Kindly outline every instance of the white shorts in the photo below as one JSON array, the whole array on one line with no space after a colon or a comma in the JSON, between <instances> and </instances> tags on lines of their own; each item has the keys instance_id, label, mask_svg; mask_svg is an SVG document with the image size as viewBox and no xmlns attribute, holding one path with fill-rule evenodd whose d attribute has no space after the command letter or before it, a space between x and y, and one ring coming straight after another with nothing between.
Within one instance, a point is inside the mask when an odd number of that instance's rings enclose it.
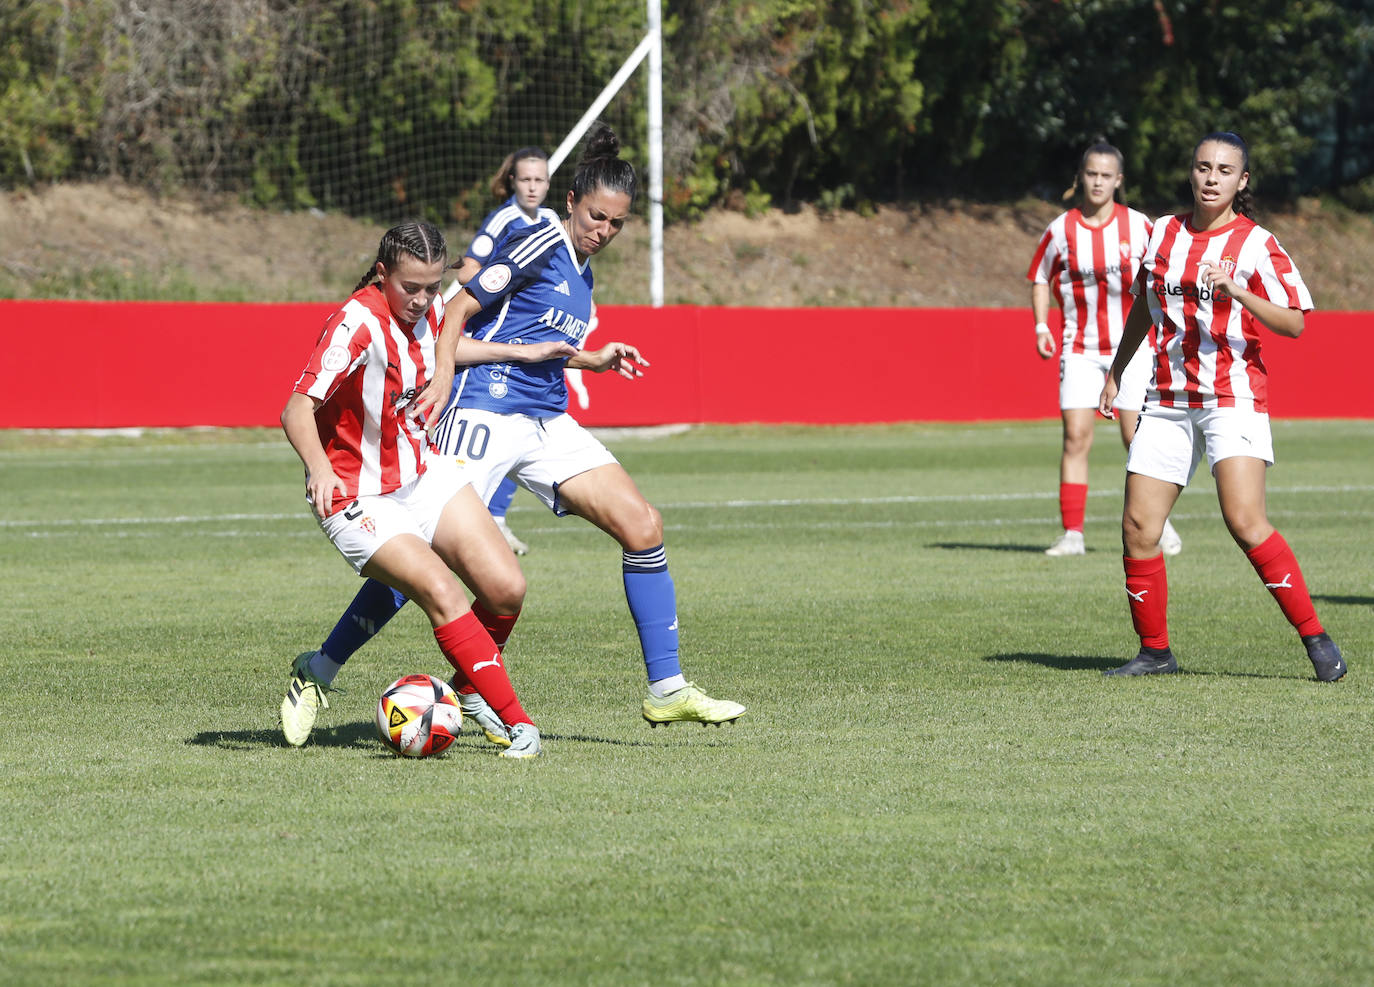
<instances>
[{"instance_id":1,"label":"white shorts","mask_svg":"<svg viewBox=\"0 0 1374 987\"><path fill-rule=\"evenodd\" d=\"M1114 358L1110 356L1066 353L1060 359L1060 410L1083 408L1097 409L1099 399ZM1149 346L1142 344L1123 372L1120 388L1111 407L1138 412L1143 407L1146 391L1152 379L1154 354Z\"/></svg>"},{"instance_id":2,"label":"white shorts","mask_svg":"<svg viewBox=\"0 0 1374 987\"><path fill-rule=\"evenodd\" d=\"M545 418L452 407L446 411L435 434L440 437L439 451L454 461L485 504L503 479L508 474L561 517L568 513L558 502L558 486L572 477L601 466L619 462L602 443L566 413Z\"/></svg>"},{"instance_id":3,"label":"white shorts","mask_svg":"<svg viewBox=\"0 0 1374 987\"><path fill-rule=\"evenodd\" d=\"M430 454L426 456L427 469L417 480L388 494L361 496L348 506L320 522L321 528L348 562L359 574L375 552L390 539L403 534L412 534L431 544L443 509L466 482L450 458Z\"/></svg>"},{"instance_id":4,"label":"white shorts","mask_svg":"<svg viewBox=\"0 0 1374 987\"><path fill-rule=\"evenodd\" d=\"M1260 459L1270 466L1274 461L1269 415L1242 408L1179 408L1151 406L1142 414L1128 453L1127 470L1183 486L1189 482L1205 448L1210 468L1214 473L1217 462L1230 457L1245 456Z\"/></svg>"}]
</instances>

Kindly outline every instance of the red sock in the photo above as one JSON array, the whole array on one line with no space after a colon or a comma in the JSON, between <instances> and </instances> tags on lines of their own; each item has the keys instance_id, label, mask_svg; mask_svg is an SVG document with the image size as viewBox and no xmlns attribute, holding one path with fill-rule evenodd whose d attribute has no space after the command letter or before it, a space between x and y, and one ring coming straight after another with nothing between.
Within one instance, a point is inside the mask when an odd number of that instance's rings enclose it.
<instances>
[{"instance_id":1,"label":"red sock","mask_svg":"<svg viewBox=\"0 0 1374 987\"><path fill-rule=\"evenodd\" d=\"M504 650L507 642L519 617L519 611L512 615L501 615L492 613L479 601L474 600L471 608L473 613L492 638L498 649Z\"/></svg>"},{"instance_id":2,"label":"red sock","mask_svg":"<svg viewBox=\"0 0 1374 987\"><path fill-rule=\"evenodd\" d=\"M1256 571L1277 602L1284 615L1302 636L1323 633L1323 627L1318 619L1297 560L1285 540L1276 530L1266 541L1246 553Z\"/></svg>"},{"instance_id":3,"label":"red sock","mask_svg":"<svg viewBox=\"0 0 1374 987\"><path fill-rule=\"evenodd\" d=\"M1059 497L1062 525L1065 530L1082 532L1084 525L1086 500L1088 488L1087 484L1060 483Z\"/></svg>"},{"instance_id":4,"label":"red sock","mask_svg":"<svg viewBox=\"0 0 1374 987\"><path fill-rule=\"evenodd\" d=\"M501 656L490 636L475 615L470 612L457 619L434 629L435 638L449 663L473 685L476 690L507 724L533 723L521 706L501 661Z\"/></svg>"},{"instance_id":5,"label":"red sock","mask_svg":"<svg viewBox=\"0 0 1374 987\"><path fill-rule=\"evenodd\" d=\"M513 615L498 615L491 612L478 601L473 601L472 612L487 631L498 649L503 652L510 635L519 616L519 612ZM460 694L472 694L478 691L461 670L456 670L452 680L453 689Z\"/></svg>"},{"instance_id":6,"label":"red sock","mask_svg":"<svg viewBox=\"0 0 1374 987\"><path fill-rule=\"evenodd\" d=\"M1168 583L1163 553L1148 559L1136 559L1123 556L1125 583L1133 625L1144 647L1164 649L1169 647L1167 625Z\"/></svg>"}]
</instances>

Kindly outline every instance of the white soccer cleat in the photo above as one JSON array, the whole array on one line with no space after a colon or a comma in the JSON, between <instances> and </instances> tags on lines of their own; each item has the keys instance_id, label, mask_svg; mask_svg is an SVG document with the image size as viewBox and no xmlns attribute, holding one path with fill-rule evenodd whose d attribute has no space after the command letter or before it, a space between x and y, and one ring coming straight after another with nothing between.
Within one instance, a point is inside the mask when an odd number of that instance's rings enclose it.
<instances>
[{"instance_id":1,"label":"white soccer cleat","mask_svg":"<svg viewBox=\"0 0 1374 987\"><path fill-rule=\"evenodd\" d=\"M1165 556L1175 556L1181 552L1183 546L1181 538L1168 519L1166 519L1158 545Z\"/></svg>"},{"instance_id":2,"label":"white soccer cleat","mask_svg":"<svg viewBox=\"0 0 1374 987\"><path fill-rule=\"evenodd\" d=\"M482 731L489 742L502 747L510 747L512 742L506 725L479 693L458 693L459 704L464 717L472 720Z\"/></svg>"},{"instance_id":3,"label":"white soccer cleat","mask_svg":"<svg viewBox=\"0 0 1374 987\"><path fill-rule=\"evenodd\" d=\"M509 747L501 752L499 756L514 759L534 758L540 755L541 751L540 735L538 729L533 724L525 723L516 723L509 728L510 742Z\"/></svg>"},{"instance_id":4,"label":"white soccer cleat","mask_svg":"<svg viewBox=\"0 0 1374 987\"><path fill-rule=\"evenodd\" d=\"M504 517L495 517L494 520L508 545L515 554L521 556L527 554L529 546L513 533Z\"/></svg>"},{"instance_id":5,"label":"white soccer cleat","mask_svg":"<svg viewBox=\"0 0 1374 987\"><path fill-rule=\"evenodd\" d=\"M1079 531L1065 530L1061 536L1045 551L1045 555L1054 557L1080 555L1085 555L1085 545L1083 532Z\"/></svg>"}]
</instances>

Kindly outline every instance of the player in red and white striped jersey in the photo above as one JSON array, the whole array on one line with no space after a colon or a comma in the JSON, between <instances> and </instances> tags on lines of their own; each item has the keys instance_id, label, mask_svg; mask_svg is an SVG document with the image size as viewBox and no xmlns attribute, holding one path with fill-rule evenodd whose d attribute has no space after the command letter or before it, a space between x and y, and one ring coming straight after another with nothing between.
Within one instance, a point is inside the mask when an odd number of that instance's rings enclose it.
<instances>
[{"instance_id":1,"label":"player in red and white striped jersey","mask_svg":"<svg viewBox=\"0 0 1374 987\"><path fill-rule=\"evenodd\" d=\"M1151 230L1147 216L1116 201L1123 179L1123 158L1117 147L1099 142L1085 150L1073 184L1080 204L1054 219L1043 234L1028 269L1037 353L1046 360L1055 354L1054 338L1047 322L1051 292L1063 316L1060 370L1060 404L1063 423L1059 497L1063 533L1045 553L1052 556L1081 555L1085 552L1083 529L1097 400L1118 345L1132 299L1128 289L1140 265ZM1150 373L1149 355L1143 350L1130 366L1116 403L1123 445L1129 446ZM1167 521L1162 541L1163 551L1172 555L1181 550L1181 541Z\"/></svg>"},{"instance_id":2,"label":"player in red and white striped jersey","mask_svg":"<svg viewBox=\"0 0 1374 987\"><path fill-rule=\"evenodd\" d=\"M1205 451L1214 476L1222 514L1229 531L1300 636L1320 681L1335 681L1347 673L1343 656L1319 622L1295 555L1268 520L1265 505L1265 471L1273 463L1272 438L1267 409L1267 372L1261 358L1260 326L1293 339L1300 335L1313 302L1298 270L1273 235L1250 219L1248 148L1236 134L1227 132L1207 134L1194 149L1190 178L1195 203L1192 213L1157 220L1145 261L1133 288L1136 295L1113 368L1100 397L1099 410L1109 417L1129 348L1137 347L1153 326L1158 338L1155 376L1128 458L1122 529L1127 593L1133 623L1142 643L1138 655L1111 675L1137 675L1175 672L1178 666L1168 644L1166 567L1156 545L1162 525Z\"/></svg>"},{"instance_id":3,"label":"player in red and white striped jersey","mask_svg":"<svg viewBox=\"0 0 1374 987\"><path fill-rule=\"evenodd\" d=\"M435 346L445 318L439 293L448 253L442 233L430 223L409 223L392 228L382 237L376 260L346 303L329 320L280 417L285 433L306 468L306 496L323 530L356 571L414 599L430 618L437 643L461 682L472 686L510 728L504 757L529 757L540 753L540 734L520 704L501 661L493 630L504 640L522 604L526 585L517 562L472 486L462 482L450 460L429 453L423 424L407 408L431 378ZM281 710L282 731L293 746L305 744L337 669L312 663L318 652L298 656ZM503 346L505 360L550 359L576 351L563 343L541 347ZM477 598L472 609L453 574L459 573Z\"/></svg>"}]
</instances>

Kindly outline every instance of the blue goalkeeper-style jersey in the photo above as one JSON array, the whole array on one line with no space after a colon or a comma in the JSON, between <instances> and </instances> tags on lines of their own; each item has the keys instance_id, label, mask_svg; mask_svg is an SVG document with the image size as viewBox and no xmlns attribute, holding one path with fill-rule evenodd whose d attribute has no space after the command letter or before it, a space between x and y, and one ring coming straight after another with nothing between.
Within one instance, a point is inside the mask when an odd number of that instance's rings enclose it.
<instances>
[{"instance_id":1,"label":"blue goalkeeper-style jersey","mask_svg":"<svg viewBox=\"0 0 1374 987\"><path fill-rule=\"evenodd\" d=\"M560 221L509 232L494 255L465 287L483 307L467 323L464 331L472 338L501 343L535 343L557 339L580 349L589 330L592 308L593 277L589 263L578 264L575 251ZM450 406L545 417L566 412L568 396L563 374L565 358L536 363L485 364L461 368L455 378Z\"/></svg>"}]
</instances>

